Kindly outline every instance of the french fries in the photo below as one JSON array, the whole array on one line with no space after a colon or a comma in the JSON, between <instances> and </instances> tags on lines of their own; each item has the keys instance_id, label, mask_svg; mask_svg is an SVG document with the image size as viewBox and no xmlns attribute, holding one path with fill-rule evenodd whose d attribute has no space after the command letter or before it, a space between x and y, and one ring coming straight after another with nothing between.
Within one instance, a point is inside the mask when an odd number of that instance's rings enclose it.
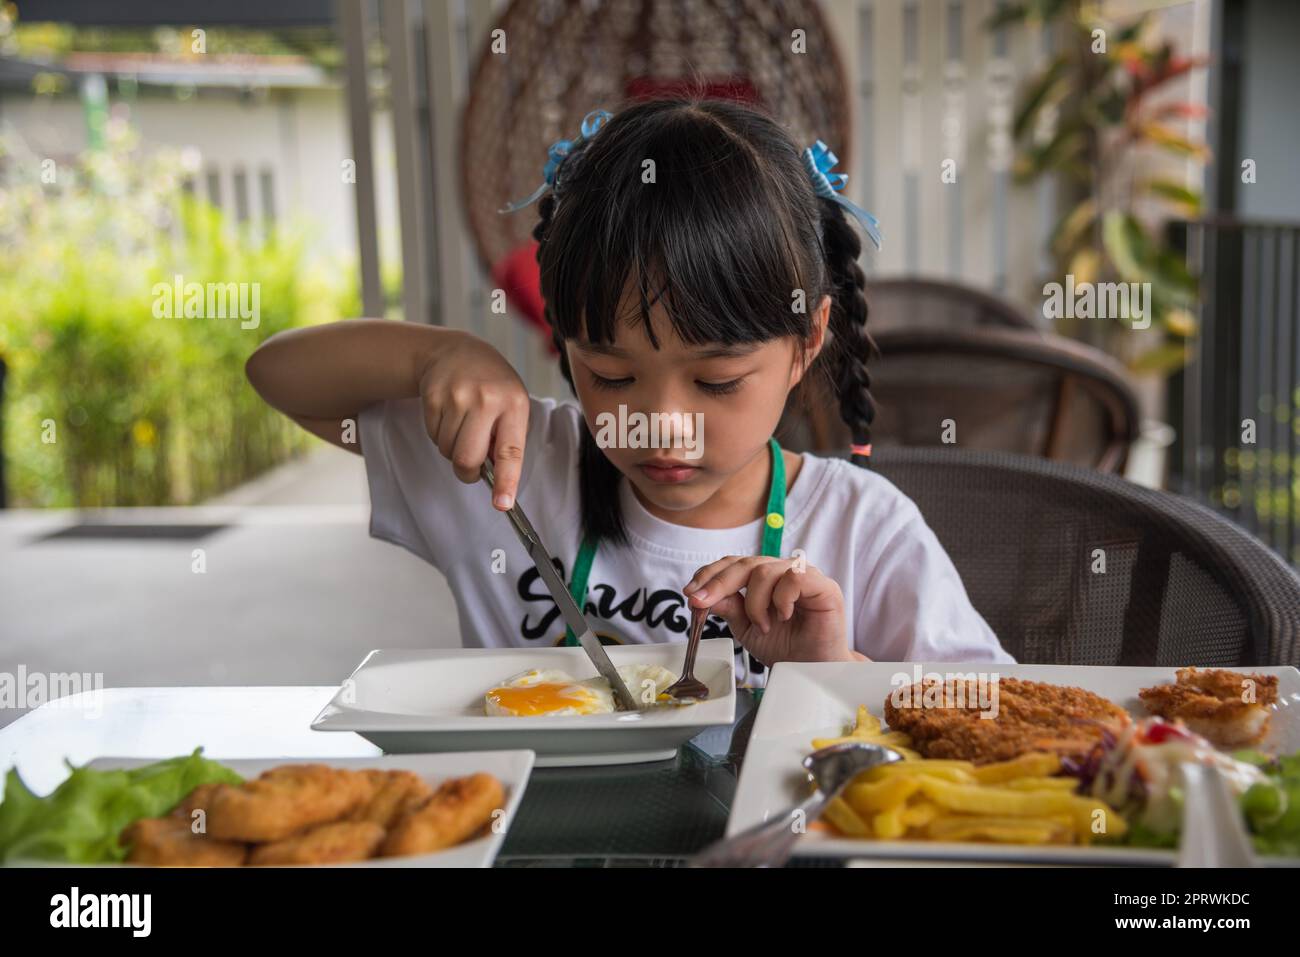
<instances>
[{"instance_id":1,"label":"french fries","mask_svg":"<svg viewBox=\"0 0 1300 957\"><path fill-rule=\"evenodd\" d=\"M860 706L855 727L845 737L814 739L814 749L845 741L864 741L887 746L903 754L905 760L864 771L824 810L825 821L842 836L879 840L910 839L945 841L979 841L1025 844L1084 844L1121 837L1128 828L1122 817L1099 800L1075 793L1075 779L1055 776L1061 771L1060 757L1050 752L1031 752L1006 761L978 766L968 761L923 759L911 747L908 735L885 730L879 719Z\"/></svg>"},{"instance_id":2,"label":"french fries","mask_svg":"<svg viewBox=\"0 0 1300 957\"><path fill-rule=\"evenodd\" d=\"M862 742L878 744L889 747L903 755L907 759L920 759L919 753L910 748L911 739L904 733L883 730L881 720L870 713L864 705L857 708L857 724L845 737L813 739L813 748L818 749L842 742Z\"/></svg>"}]
</instances>

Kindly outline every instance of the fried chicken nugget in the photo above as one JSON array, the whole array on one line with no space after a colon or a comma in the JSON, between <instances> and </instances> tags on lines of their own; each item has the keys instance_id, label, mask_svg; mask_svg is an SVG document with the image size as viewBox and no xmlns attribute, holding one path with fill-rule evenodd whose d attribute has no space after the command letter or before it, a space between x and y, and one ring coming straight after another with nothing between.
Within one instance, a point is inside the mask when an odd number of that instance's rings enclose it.
<instances>
[{"instance_id":1,"label":"fried chicken nugget","mask_svg":"<svg viewBox=\"0 0 1300 957\"><path fill-rule=\"evenodd\" d=\"M284 865L315 865L364 860L374 856L385 837L385 829L378 824L368 821L343 821L318 826L287 839L254 847L248 863L253 866Z\"/></svg>"},{"instance_id":2,"label":"fried chicken nugget","mask_svg":"<svg viewBox=\"0 0 1300 957\"><path fill-rule=\"evenodd\" d=\"M386 830L390 829L400 816L424 804L434 791L429 784L416 773L406 770L396 770L388 771L371 769L361 772L370 782L375 792L369 801L352 812L350 821L367 821L377 824Z\"/></svg>"},{"instance_id":3,"label":"fried chicken nugget","mask_svg":"<svg viewBox=\"0 0 1300 957\"><path fill-rule=\"evenodd\" d=\"M397 856L429 853L455 845L469 838L491 821L494 812L504 805L504 791L500 781L490 774L480 772L469 776L446 780L424 804L400 817L382 845L380 856Z\"/></svg>"},{"instance_id":4,"label":"fried chicken nugget","mask_svg":"<svg viewBox=\"0 0 1300 957\"><path fill-rule=\"evenodd\" d=\"M248 853L247 847L241 843L215 840L206 835L194 833L186 818L174 815L163 818L140 819L127 826L120 837L122 844L131 846L126 860L131 863L156 866L190 866L235 867L243 865Z\"/></svg>"},{"instance_id":5,"label":"fried chicken nugget","mask_svg":"<svg viewBox=\"0 0 1300 957\"><path fill-rule=\"evenodd\" d=\"M1253 745L1263 740L1269 729L1272 708L1278 697L1278 676L1246 674L1220 669L1200 670L1192 666L1177 670L1175 684L1159 685L1139 690L1139 696L1149 712L1165 719L1183 721L1190 730L1206 738L1218 747L1229 748Z\"/></svg>"},{"instance_id":6,"label":"fried chicken nugget","mask_svg":"<svg viewBox=\"0 0 1300 957\"><path fill-rule=\"evenodd\" d=\"M202 810L206 814L209 803L213 795L222 785L217 782L210 782L198 786L173 810L172 815L192 821L194 810Z\"/></svg>"},{"instance_id":7,"label":"fried chicken nugget","mask_svg":"<svg viewBox=\"0 0 1300 957\"><path fill-rule=\"evenodd\" d=\"M313 826L338 821L372 798L374 787L370 779L361 773L315 764L282 765L263 773L260 777L237 786L220 784L207 796L207 831L212 838L252 842L280 841Z\"/></svg>"}]
</instances>

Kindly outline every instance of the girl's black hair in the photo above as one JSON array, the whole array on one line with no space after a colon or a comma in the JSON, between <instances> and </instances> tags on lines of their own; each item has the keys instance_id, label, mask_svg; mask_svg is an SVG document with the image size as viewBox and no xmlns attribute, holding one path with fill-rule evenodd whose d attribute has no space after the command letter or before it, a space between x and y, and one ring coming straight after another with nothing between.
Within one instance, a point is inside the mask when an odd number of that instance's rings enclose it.
<instances>
[{"instance_id":1,"label":"girl's black hair","mask_svg":"<svg viewBox=\"0 0 1300 957\"><path fill-rule=\"evenodd\" d=\"M591 343L611 343L620 322L619 305L629 277L637 286L640 317L653 346L658 347L650 322L650 305L661 295L675 333L687 344L762 342L793 335L801 344L812 332L812 314L823 295L830 294L829 340L814 366L824 370L854 444L869 444L875 409L866 362L876 349L866 330L865 277L857 262L862 242L839 204L815 195L796 145L780 125L758 109L730 101L692 97L643 101L615 113L590 139L578 141L559 167L553 187L543 197L535 231L546 317L560 353L561 371L577 395L563 340L584 337ZM587 429L582 431L579 470L583 533L609 542L627 542L617 490L618 472ZM868 467L867 457L854 454L853 462ZM803 290L803 310L797 309L796 291Z\"/></svg>"}]
</instances>

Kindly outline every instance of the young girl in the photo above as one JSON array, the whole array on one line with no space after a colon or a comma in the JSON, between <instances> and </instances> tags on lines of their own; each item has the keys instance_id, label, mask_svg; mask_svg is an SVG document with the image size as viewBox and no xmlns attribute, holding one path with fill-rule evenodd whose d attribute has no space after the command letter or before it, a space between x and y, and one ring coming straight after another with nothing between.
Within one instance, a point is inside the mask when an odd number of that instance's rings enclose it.
<instances>
[{"instance_id":1,"label":"young girl","mask_svg":"<svg viewBox=\"0 0 1300 957\"><path fill-rule=\"evenodd\" d=\"M413 323L360 320L281 333L263 344L248 361L248 378L265 400L326 440L364 455L372 501L371 534L403 546L441 570L457 598L462 642L472 646L542 646L564 642L566 624L503 514L517 495L601 639L612 643L684 641L693 607L710 609L704 637L731 636L748 652L755 672L783 660L1012 661L968 598L955 568L912 501L868 466L872 417L861 244L812 149L802 154L779 124L752 108L720 100L656 100L589 117L577 142L553 145L545 176L535 236L547 317L577 403L530 396L514 369L491 346L465 332ZM809 375L828 375L854 440L852 461L783 451L772 437L790 391ZM655 413L674 425L666 443L625 425ZM479 476L485 457L495 465L495 499Z\"/></svg>"}]
</instances>

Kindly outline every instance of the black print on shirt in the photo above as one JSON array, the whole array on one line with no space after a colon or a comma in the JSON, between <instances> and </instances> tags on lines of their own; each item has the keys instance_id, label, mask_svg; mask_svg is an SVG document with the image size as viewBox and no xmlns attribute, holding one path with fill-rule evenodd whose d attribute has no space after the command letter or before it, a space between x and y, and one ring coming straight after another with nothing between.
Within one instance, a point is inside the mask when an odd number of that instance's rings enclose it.
<instances>
[{"instance_id":1,"label":"black print on shirt","mask_svg":"<svg viewBox=\"0 0 1300 957\"><path fill-rule=\"evenodd\" d=\"M674 634L685 634L689 628L690 617L685 595L675 590L638 588L620 602L613 586L605 583L589 584L586 606L582 611L608 621L621 619L649 628L663 628ZM527 612L520 621L520 635L528 641L544 640L557 626L561 632L557 643L563 643L565 625L559 610L536 568L528 567L517 581L517 593L526 603L536 603L540 613L535 619ZM702 638L733 637L724 618L711 615L706 618ZM603 644L622 644L617 636L597 631L597 636ZM568 579L560 559L553 557L553 563L563 580Z\"/></svg>"}]
</instances>

